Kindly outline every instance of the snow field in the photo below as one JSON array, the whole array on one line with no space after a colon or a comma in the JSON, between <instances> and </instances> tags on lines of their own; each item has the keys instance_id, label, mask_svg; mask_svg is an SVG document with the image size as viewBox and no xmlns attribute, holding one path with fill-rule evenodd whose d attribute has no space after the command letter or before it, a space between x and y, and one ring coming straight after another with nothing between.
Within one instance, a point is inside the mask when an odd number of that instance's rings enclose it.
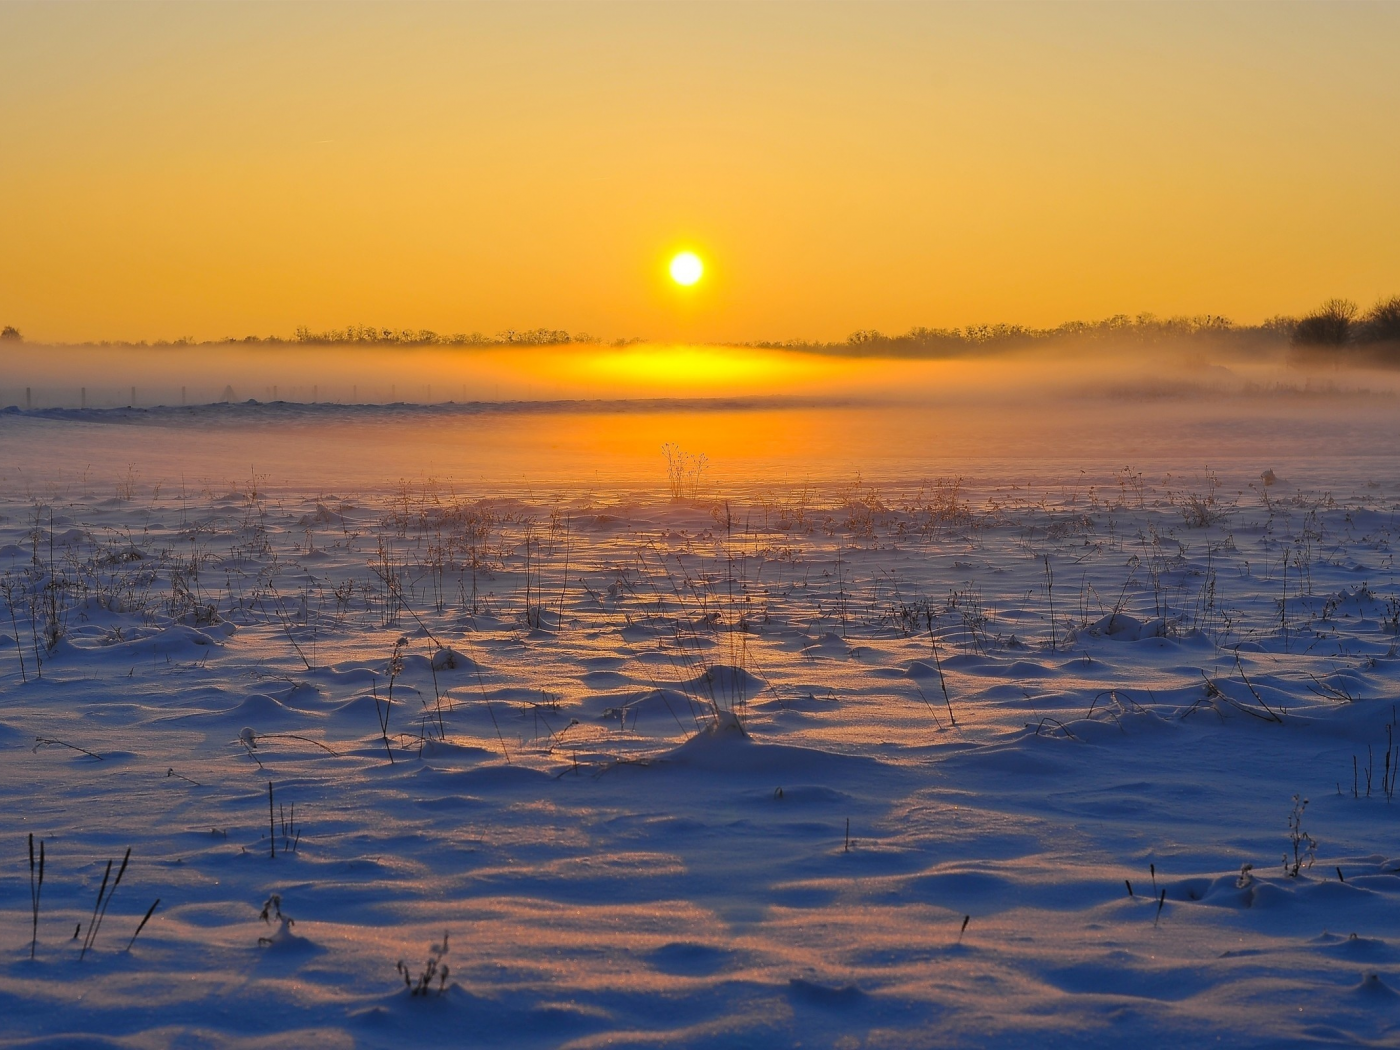
<instances>
[{"instance_id":1,"label":"snow field","mask_svg":"<svg viewBox=\"0 0 1400 1050\"><path fill-rule=\"evenodd\" d=\"M11 491L0 510L0 784L6 816L0 871L0 1040L15 1046L649 1046L1392 1045L1400 1033L1400 846L1396 846L1397 680L1396 482L1355 463L1332 463L1319 484L1253 470L1069 473L1027 485L1004 476L737 487L671 502L664 491L460 492L423 482L342 493L240 486ZM132 857L93 946L78 960L104 870L130 846ZM32 962L28 835L46 847L36 949ZM447 931L446 976L413 996L396 964L417 980ZM162 902L127 952L127 942L155 898ZM1302 798L1295 855L1289 820Z\"/></svg>"}]
</instances>

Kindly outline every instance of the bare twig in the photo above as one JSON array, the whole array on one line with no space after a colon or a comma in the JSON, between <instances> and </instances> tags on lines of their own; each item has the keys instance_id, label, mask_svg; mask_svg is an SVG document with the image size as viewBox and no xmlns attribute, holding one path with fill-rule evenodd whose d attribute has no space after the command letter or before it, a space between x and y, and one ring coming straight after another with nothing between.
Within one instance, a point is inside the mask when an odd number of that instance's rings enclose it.
<instances>
[{"instance_id":1,"label":"bare twig","mask_svg":"<svg viewBox=\"0 0 1400 1050\"><path fill-rule=\"evenodd\" d=\"M37 752L40 747L47 746L62 746L82 753L99 760L104 760L102 755L96 753L85 748L52 738L36 737L36 743L32 749L32 752Z\"/></svg>"}]
</instances>

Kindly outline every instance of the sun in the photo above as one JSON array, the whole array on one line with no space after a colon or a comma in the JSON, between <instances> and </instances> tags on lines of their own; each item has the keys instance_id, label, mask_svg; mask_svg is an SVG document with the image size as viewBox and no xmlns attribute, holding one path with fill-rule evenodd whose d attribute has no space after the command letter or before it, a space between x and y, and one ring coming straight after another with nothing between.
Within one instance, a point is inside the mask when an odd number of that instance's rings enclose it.
<instances>
[{"instance_id":1,"label":"sun","mask_svg":"<svg viewBox=\"0 0 1400 1050\"><path fill-rule=\"evenodd\" d=\"M677 254L671 261L669 267L670 275L675 282L684 286L691 286L697 283L703 275L704 265L702 261L695 253L687 251Z\"/></svg>"}]
</instances>

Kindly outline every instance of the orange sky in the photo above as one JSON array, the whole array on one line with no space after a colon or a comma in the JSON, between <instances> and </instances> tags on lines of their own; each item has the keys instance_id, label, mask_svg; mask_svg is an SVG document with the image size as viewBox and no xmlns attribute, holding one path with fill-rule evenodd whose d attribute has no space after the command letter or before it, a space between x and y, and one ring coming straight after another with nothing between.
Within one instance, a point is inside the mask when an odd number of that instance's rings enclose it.
<instances>
[{"instance_id":1,"label":"orange sky","mask_svg":"<svg viewBox=\"0 0 1400 1050\"><path fill-rule=\"evenodd\" d=\"M0 14L0 324L17 324L31 340L207 338L364 324L464 332L540 326L666 340L843 338L850 330L1003 321L1042 325L1121 312L1222 312L1244 322L1306 309L1331 294L1369 302L1400 291L1399 5L647 5L3 4ZM668 257L683 246L700 252L709 268L698 289L680 295L664 276Z\"/></svg>"}]
</instances>

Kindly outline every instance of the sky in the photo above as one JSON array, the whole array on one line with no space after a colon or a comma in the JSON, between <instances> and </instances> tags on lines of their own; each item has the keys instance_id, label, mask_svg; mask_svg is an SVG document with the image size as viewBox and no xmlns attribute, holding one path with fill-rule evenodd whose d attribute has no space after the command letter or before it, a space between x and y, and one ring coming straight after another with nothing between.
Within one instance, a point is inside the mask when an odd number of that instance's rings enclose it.
<instances>
[{"instance_id":1,"label":"sky","mask_svg":"<svg viewBox=\"0 0 1400 1050\"><path fill-rule=\"evenodd\" d=\"M850 331L1001 322L1042 326L1121 313L1223 314L1243 323L1306 310L1333 295L1368 303L1400 291L1400 79L1400 4L368 4L26 4L0 3L0 323L18 326L31 341L207 339L364 324L450 333L543 327L681 342L844 338ZM700 254L707 273L691 290L670 282L666 263L681 249Z\"/></svg>"}]
</instances>

